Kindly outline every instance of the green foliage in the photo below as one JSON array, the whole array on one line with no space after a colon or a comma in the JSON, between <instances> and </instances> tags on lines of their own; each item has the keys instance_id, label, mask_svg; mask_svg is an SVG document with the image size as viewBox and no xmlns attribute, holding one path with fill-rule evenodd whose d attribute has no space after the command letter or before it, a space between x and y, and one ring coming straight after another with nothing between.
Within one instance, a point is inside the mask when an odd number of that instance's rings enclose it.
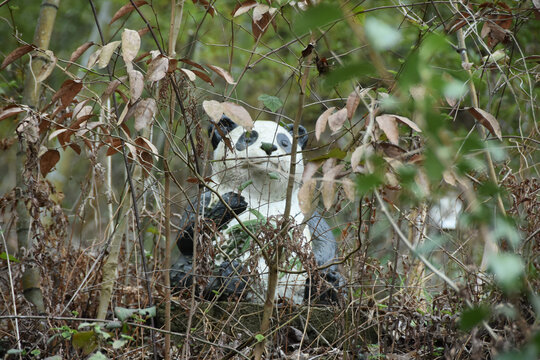
<instances>
[{"instance_id":1,"label":"green foliage","mask_svg":"<svg viewBox=\"0 0 540 360\"><path fill-rule=\"evenodd\" d=\"M258 98L264 105L266 107L273 112L275 112L280 109L283 105L283 102L277 97L265 94L261 94Z\"/></svg>"},{"instance_id":2,"label":"green foliage","mask_svg":"<svg viewBox=\"0 0 540 360\"><path fill-rule=\"evenodd\" d=\"M300 14L295 18L293 27L296 34L300 35L304 34L310 30L314 30L339 19L343 16L339 7L327 2L325 2L310 8L306 11Z\"/></svg>"},{"instance_id":3,"label":"green foliage","mask_svg":"<svg viewBox=\"0 0 540 360\"><path fill-rule=\"evenodd\" d=\"M474 307L468 308L463 311L460 318L460 326L461 330L465 331L469 331L473 328L489 318L491 311L489 306L485 305L480 305Z\"/></svg>"}]
</instances>

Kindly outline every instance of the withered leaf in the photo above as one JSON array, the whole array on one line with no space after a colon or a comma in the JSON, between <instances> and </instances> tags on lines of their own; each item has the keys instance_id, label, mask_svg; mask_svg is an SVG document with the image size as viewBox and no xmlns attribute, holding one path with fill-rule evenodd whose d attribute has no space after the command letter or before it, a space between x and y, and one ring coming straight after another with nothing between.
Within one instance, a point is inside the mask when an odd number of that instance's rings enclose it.
<instances>
[{"instance_id":1,"label":"withered leaf","mask_svg":"<svg viewBox=\"0 0 540 360\"><path fill-rule=\"evenodd\" d=\"M147 127L152 124L155 115L157 111L157 105L156 101L152 98L148 98L140 101L137 105L134 113L135 119L135 130L139 131Z\"/></svg>"},{"instance_id":2,"label":"withered leaf","mask_svg":"<svg viewBox=\"0 0 540 360\"><path fill-rule=\"evenodd\" d=\"M316 131L315 136L316 134L316 139L319 140L322 133L326 129L327 121L328 123L328 118L335 109L335 107L330 107L321 114L318 119L317 118L315 129Z\"/></svg>"},{"instance_id":3,"label":"withered leaf","mask_svg":"<svg viewBox=\"0 0 540 360\"><path fill-rule=\"evenodd\" d=\"M4 120L13 116L15 116L24 111L22 108L17 106L12 105L5 108L4 109L0 114L0 121Z\"/></svg>"},{"instance_id":4,"label":"withered leaf","mask_svg":"<svg viewBox=\"0 0 540 360\"><path fill-rule=\"evenodd\" d=\"M226 82L232 85L233 84L235 84L233 77L225 70L220 67L213 65L207 65L208 67L218 75L223 78Z\"/></svg>"},{"instance_id":5,"label":"withered leaf","mask_svg":"<svg viewBox=\"0 0 540 360\"><path fill-rule=\"evenodd\" d=\"M103 47L99 56L98 64L98 68L101 69L107 67L114 52L118 47L121 43L121 41L115 41L109 43Z\"/></svg>"},{"instance_id":6,"label":"withered leaf","mask_svg":"<svg viewBox=\"0 0 540 360\"><path fill-rule=\"evenodd\" d=\"M239 125L243 127L248 131L252 129L254 124L252 119L248 111L242 106L229 102L223 102L222 105L224 114L230 118L234 122Z\"/></svg>"},{"instance_id":7,"label":"withered leaf","mask_svg":"<svg viewBox=\"0 0 540 360\"><path fill-rule=\"evenodd\" d=\"M55 102L56 100L60 99L63 106L65 107L69 105L77 94L82 90L83 85L81 81L77 80L68 79L62 84L60 88L53 96L51 102Z\"/></svg>"},{"instance_id":8,"label":"withered leaf","mask_svg":"<svg viewBox=\"0 0 540 360\"><path fill-rule=\"evenodd\" d=\"M94 45L94 42L90 42L87 42L78 47L71 55L69 60L70 62L74 62L87 50L92 46Z\"/></svg>"},{"instance_id":9,"label":"withered leaf","mask_svg":"<svg viewBox=\"0 0 540 360\"><path fill-rule=\"evenodd\" d=\"M8 66L10 64L31 51L36 48L35 46L31 44L27 44L17 48L7 55L0 67L0 70L2 70Z\"/></svg>"},{"instance_id":10,"label":"withered leaf","mask_svg":"<svg viewBox=\"0 0 540 360\"><path fill-rule=\"evenodd\" d=\"M153 82L158 81L164 78L168 69L169 61L167 57L159 55L151 61L147 72L146 77L148 81Z\"/></svg>"},{"instance_id":11,"label":"withered leaf","mask_svg":"<svg viewBox=\"0 0 540 360\"><path fill-rule=\"evenodd\" d=\"M204 81L208 83L212 86L214 86L214 85L211 79L206 73L196 70L191 70L194 74Z\"/></svg>"},{"instance_id":12,"label":"withered leaf","mask_svg":"<svg viewBox=\"0 0 540 360\"><path fill-rule=\"evenodd\" d=\"M130 87L130 92L131 98L130 100L131 104L135 103L140 97L143 91L144 85L144 79L143 74L139 71L132 69L128 71L128 72Z\"/></svg>"},{"instance_id":13,"label":"withered leaf","mask_svg":"<svg viewBox=\"0 0 540 360\"><path fill-rule=\"evenodd\" d=\"M192 80L192 82L196 80L196 76L194 72L190 70L182 68L179 69L188 77L191 82Z\"/></svg>"},{"instance_id":14,"label":"withered leaf","mask_svg":"<svg viewBox=\"0 0 540 360\"><path fill-rule=\"evenodd\" d=\"M247 12L251 9L257 6L259 4L254 0L248 0L238 4L237 4L231 13L232 16L235 17L239 16Z\"/></svg>"},{"instance_id":15,"label":"withered leaf","mask_svg":"<svg viewBox=\"0 0 540 360\"><path fill-rule=\"evenodd\" d=\"M502 135L499 123L495 117L489 113L479 108L470 107L466 109L485 127L494 135L500 140L502 140Z\"/></svg>"},{"instance_id":16,"label":"withered leaf","mask_svg":"<svg viewBox=\"0 0 540 360\"><path fill-rule=\"evenodd\" d=\"M118 138L115 138L108 142L109 148L107 149L106 156L110 156L118 152L121 152L122 144L122 140Z\"/></svg>"},{"instance_id":17,"label":"withered leaf","mask_svg":"<svg viewBox=\"0 0 540 360\"><path fill-rule=\"evenodd\" d=\"M207 72L206 71L203 66L189 59L185 58L178 60L181 61L187 64L195 67L205 72Z\"/></svg>"},{"instance_id":18,"label":"withered leaf","mask_svg":"<svg viewBox=\"0 0 540 360\"><path fill-rule=\"evenodd\" d=\"M354 182L349 178L344 178L342 181L342 185L346 196L350 201L354 201L355 200L356 190L356 186Z\"/></svg>"},{"instance_id":19,"label":"withered leaf","mask_svg":"<svg viewBox=\"0 0 540 360\"><path fill-rule=\"evenodd\" d=\"M352 119L353 116L359 104L361 99L359 94L360 90L358 87L348 96L346 104L347 114L347 119Z\"/></svg>"},{"instance_id":20,"label":"withered leaf","mask_svg":"<svg viewBox=\"0 0 540 360\"><path fill-rule=\"evenodd\" d=\"M60 155L58 151L53 149L48 149L40 158L40 171L42 176L44 177L50 172L60 159Z\"/></svg>"},{"instance_id":21,"label":"withered leaf","mask_svg":"<svg viewBox=\"0 0 540 360\"><path fill-rule=\"evenodd\" d=\"M45 50L45 56L41 57L44 59L46 56L48 59L47 61L43 61L42 64L41 68L36 72L36 82L42 82L47 79L54 69L57 63L57 58L51 50Z\"/></svg>"},{"instance_id":22,"label":"withered leaf","mask_svg":"<svg viewBox=\"0 0 540 360\"><path fill-rule=\"evenodd\" d=\"M204 110L210 118L214 123L218 123L220 120L224 112L223 104L215 100L205 100L202 104Z\"/></svg>"},{"instance_id":23,"label":"withered leaf","mask_svg":"<svg viewBox=\"0 0 540 360\"><path fill-rule=\"evenodd\" d=\"M307 214L311 212L314 206L313 201L314 194L316 187L316 179L309 179L303 183L298 192L298 200L300 209L303 214Z\"/></svg>"},{"instance_id":24,"label":"withered leaf","mask_svg":"<svg viewBox=\"0 0 540 360\"><path fill-rule=\"evenodd\" d=\"M347 119L347 109L343 108L328 117L328 125L329 127L334 133L340 130Z\"/></svg>"},{"instance_id":25,"label":"withered leaf","mask_svg":"<svg viewBox=\"0 0 540 360\"><path fill-rule=\"evenodd\" d=\"M399 142L399 132L396 120L394 116L385 114L386 115L381 115L376 117L376 121L380 128L385 134L390 142L397 145Z\"/></svg>"},{"instance_id":26,"label":"withered leaf","mask_svg":"<svg viewBox=\"0 0 540 360\"><path fill-rule=\"evenodd\" d=\"M129 3L120 8L113 16L109 24L110 25L120 18L129 13L133 11L134 9L133 4ZM147 2L143 0L134 1L134 2L137 7L140 7L146 4L147 4Z\"/></svg>"},{"instance_id":27,"label":"withered leaf","mask_svg":"<svg viewBox=\"0 0 540 360\"><path fill-rule=\"evenodd\" d=\"M110 96L118 87L119 85L127 79L127 76L123 76L122 78L116 79L109 83L109 84L106 89L101 96L101 99L104 100Z\"/></svg>"},{"instance_id":28,"label":"withered leaf","mask_svg":"<svg viewBox=\"0 0 540 360\"><path fill-rule=\"evenodd\" d=\"M135 58L140 48L141 40L140 36L137 31L132 30L128 29L124 29L122 36L122 54L125 64L132 62Z\"/></svg>"}]
</instances>

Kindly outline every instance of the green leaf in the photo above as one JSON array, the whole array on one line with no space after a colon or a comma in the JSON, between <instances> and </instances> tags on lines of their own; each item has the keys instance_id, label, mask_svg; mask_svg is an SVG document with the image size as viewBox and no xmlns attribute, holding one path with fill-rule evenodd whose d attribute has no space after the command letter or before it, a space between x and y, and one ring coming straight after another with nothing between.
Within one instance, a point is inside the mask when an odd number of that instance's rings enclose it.
<instances>
[{"instance_id":1,"label":"green leaf","mask_svg":"<svg viewBox=\"0 0 540 360\"><path fill-rule=\"evenodd\" d=\"M465 309L461 315L460 322L460 326L461 330L465 331L469 331L481 322L488 319L490 314L490 308L485 305L480 305L472 308Z\"/></svg>"},{"instance_id":2,"label":"green leaf","mask_svg":"<svg viewBox=\"0 0 540 360\"><path fill-rule=\"evenodd\" d=\"M368 39L372 45L374 49L381 51L390 49L397 45L401 40L401 34L396 29L389 25L378 19L373 17L368 17L365 22L365 32Z\"/></svg>"},{"instance_id":3,"label":"green leaf","mask_svg":"<svg viewBox=\"0 0 540 360\"><path fill-rule=\"evenodd\" d=\"M128 341L127 339L122 338L120 339L114 340L112 345L113 349L118 349L124 346Z\"/></svg>"},{"instance_id":4,"label":"green leaf","mask_svg":"<svg viewBox=\"0 0 540 360\"><path fill-rule=\"evenodd\" d=\"M5 353L8 355L16 355L23 354L24 352L24 350L20 349L10 349Z\"/></svg>"},{"instance_id":5,"label":"green leaf","mask_svg":"<svg viewBox=\"0 0 540 360\"><path fill-rule=\"evenodd\" d=\"M251 179L243 183L238 187L238 191L242 191L254 182Z\"/></svg>"},{"instance_id":6,"label":"green leaf","mask_svg":"<svg viewBox=\"0 0 540 360\"><path fill-rule=\"evenodd\" d=\"M258 210L254 209L250 209L249 212L250 212L257 217L258 220L265 221L266 219L266 217L261 213ZM246 222L243 223L246 224Z\"/></svg>"},{"instance_id":7,"label":"green leaf","mask_svg":"<svg viewBox=\"0 0 540 360\"><path fill-rule=\"evenodd\" d=\"M343 16L339 6L324 3L317 6L311 7L306 11L299 14L295 19L293 24L294 32L298 35L302 35L309 31L339 19Z\"/></svg>"},{"instance_id":8,"label":"green leaf","mask_svg":"<svg viewBox=\"0 0 540 360\"><path fill-rule=\"evenodd\" d=\"M99 351L98 351L92 355L87 359L89 360L108 360L108 358L103 354Z\"/></svg>"},{"instance_id":9,"label":"green leaf","mask_svg":"<svg viewBox=\"0 0 540 360\"><path fill-rule=\"evenodd\" d=\"M317 162L315 161L325 160L330 158L334 158L342 160L343 159L347 156L347 152L344 151L337 147L332 149L326 154L310 159L310 161Z\"/></svg>"},{"instance_id":10,"label":"green leaf","mask_svg":"<svg viewBox=\"0 0 540 360\"><path fill-rule=\"evenodd\" d=\"M488 271L495 275L495 280L500 287L505 291L510 293L519 291L521 284L520 278L524 271L524 264L522 259L518 255L509 253L503 253L497 254L491 256L488 261Z\"/></svg>"},{"instance_id":11,"label":"green leaf","mask_svg":"<svg viewBox=\"0 0 540 360\"><path fill-rule=\"evenodd\" d=\"M278 173L274 172L272 172L268 173L268 174L270 178L270 179L274 180L278 180L280 179L280 175Z\"/></svg>"},{"instance_id":12,"label":"green leaf","mask_svg":"<svg viewBox=\"0 0 540 360\"><path fill-rule=\"evenodd\" d=\"M156 306L153 306L151 307L138 310L138 313L142 316L144 316L148 318L152 318L156 316Z\"/></svg>"},{"instance_id":13,"label":"green leaf","mask_svg":"<svg viewBox=\"0 0 540 360\"><path fill-rule=\"evenodd\" d=\"M283 106L283 102L277 97L265 94L263 94L258 97L258 100L262 102L264 105L266 107L273 112L275 112L280 108Z\"/></svg>"},{"instance_id":14,"label":"green leaf","mask_svg":"<svg viewBox=\"0 0 540 360\"><path fill-rule=\"evenodd\" d=\"M358 175L356 179L356 183L357 189L361 194L365 194L383 184L383 178L377 174L374 173L370 174Z\"/></svg>"},{"instance_id":15,"label":"green leaf","mask_svg":"<svg viewBox=\"0 0 540 360\"><path fill-rule=\"evenodd\" d=\"M137 310L138 309L129 309L121 307L115 307L114 312L117 318L121 321L125 321L131 317Z\"/></svg>"},{"instance_id":16,"label":"green leaf","mask_svg":"<svg viewBox=\"0 0 540 360\"><path fill-rule=\"evenodd\" d=\"M72 335L72 344L74 348L78 350L82 350L84 355L88 355L96 349L98 345L98 339L96 333L92 330L87 331L82 331Z\"/></svg>"},{"instance_id":17,"label":"green leaf","mask_svg":"<svg viewBox=\"0 0 540 360\"><path fill-rule=\"evenodd\" d=\"M257 334L256 333L255 338L258 342L262 342L265 338L265 336L261 334Z\"/></svg>"},{"instance_id":18,"label":"green leaf","mask_svg":"<svg viewBox=\"0 0 540 360\"><path fill-rule=\"evenodd\" d=\"M372 74L375 72L374 68L372 64L366 61L364 62L352 63L334 69L329 73L325 76L324 86L327 88L331 88L340 83L352 79L356 79L360 77Z\"/></svg>"},{"instance_id":19,"label":"green leaf","mask_svg":"<svg viewBox=\"0 0 540 360\"><path fill-rule=\"evenodd\" d=\"M5 252L1 252L3 253L0 253L0 259L6 260L7 261L8 257L10 261L18 263L19 262L21 262L18 259L11 255L9 255Z\"/></svg>"},{"instance_id":20,"label":"green leaf","mask_svg":"<svg viewBox=\"0 0 540 360\"><path fill-rule=\"evenodd\" d=\"M55 356L48 357L43 360L62 360L62 357L59 355L53 355Z\"/></svg>"},{"instance_id":21,"label":"green leaf","mask_svg":"<svg viewBox=\"0 0 540 360\"><path fill-rule=\"evenodd\" d=\"M112 321L108 323L105 326L106 329L117 329L122 328L122 324L123 325L121 321Z\"/></svg>"}]
</instances>

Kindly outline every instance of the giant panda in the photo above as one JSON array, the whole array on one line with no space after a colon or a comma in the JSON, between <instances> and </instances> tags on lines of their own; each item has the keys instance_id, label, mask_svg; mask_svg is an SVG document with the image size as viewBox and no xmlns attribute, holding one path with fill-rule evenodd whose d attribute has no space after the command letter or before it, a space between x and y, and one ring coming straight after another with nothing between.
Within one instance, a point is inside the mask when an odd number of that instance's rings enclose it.
<instances>
[{"instance_id":1,"label":"giant panda","mask_svg":"<svg viewBox=\"0 0 540 360\"><path fill-rule=\"evenodd\" d=\"M202 196L198 216L206 221L211 220L224 236L216 237L213 244L215 271L206 283L204 293L206 297L242 295L250 302L264 302L268 279L268 267L258 248L243 231L238 221L245 225L260 224L263 219L279 219L283 214L286 204L286 195L289 176L294 182L290 214L296 225L305 224L303 233L292 240L297 249L309 249L317 266L327 265L335 260L337 244L326 221L317 214L308 219L304 218L299 205L298 196L303 170L302 151L307 143L307 131L300 125L296 160L296 172L289 175L293 138L292 125L283 126L273 121L255 121L252 130L248 132L224 115L218 123L210 125L208 130L213 149L212 174L209 184L214 191L206 190ZM171 286L190 287L192 280L193 235L195 222L195 208L184 213L176 243L181 253L171 272ZM311 298L317 291L321 282L309 278L305 272L300 274L280 273L276 293L276 297L298 304ZM324 302L336 298L335 288L341 285L343 281L334 264L319 273L319 281L322 277L326 286ZM302 270L306 255L289 251L284 267L293 270ZM209 254L203 249L198 249L198 254ZM222 195L220 200L216 193Z\"/></svg>"}]
</instances>

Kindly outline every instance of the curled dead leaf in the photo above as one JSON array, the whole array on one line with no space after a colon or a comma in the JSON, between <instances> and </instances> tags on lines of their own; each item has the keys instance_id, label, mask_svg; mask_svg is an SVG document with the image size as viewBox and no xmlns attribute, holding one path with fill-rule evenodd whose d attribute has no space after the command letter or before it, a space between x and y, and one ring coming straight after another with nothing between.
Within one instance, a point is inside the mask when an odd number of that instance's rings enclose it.
<instances>
[{"instance_id":1,"label":"curled dead leaf","mask_svg":"<svg viewBox=\"0 0 540 360\"><path fill-rule=\"evenodd\" d=\"M236 5L231 14L233 17L237 17L243 14L248 12L251 9L257 6L259 4L254 0L248 0Z\"/></svg>"},{"instance_id":2,"label":"curled dead leaf","mask_svg":"<svg viewBox=\"0 0 540 360\"><path fill-rule=\"evenodd\" d=\"M213 65L207 65L208 67L218 75L223 78L226 82L232 85L235 84L233 77L225 70L220 67Z\"/></svg>"},{"instance_id":3,"label":"curled dead leaf","mask_svg":"<svg viewBox=\"0 0 540 360\"><path fill-rule=\"evenodd\" d=\"M128 72L130 87L130 92L131 98L130 100L131 104L135 103L140 97L142 94L144 86L144 79L143 74L139 71L132 69L128 71Z\"/></svg>"},{"instance_id":4,"label":"curled dead leaf","mask_svg":"<svg viewBox=\"0 0 540 360\"><path fill-rule=\"evenodd\" d=\"M122 54L125 64L132 62L135 58L140 48L141 41L140 36L137 31L128 29L124 29L122 36Z\"/></svg>"},{"instance_id":5,"label":"curled dead leaf","mask_svg":"<svg viewBox=\"0 0 540 360\"><path fill-rule=\"evenodd\" d=\"M326 129L327 121L328 123L328 118L330 115L335 109L335 107L330 107L332 108L329 108L320 115L316 122L315 129L315 135L317 140L319 140L322 133Z\"/></svg>"},{"instance_id":6,"label":"curled dead leaf","mask_svg":"<svg viewBox=\"0 0 540 360\"><path fill-rule=\"evenodd\" d=\"M168 69L169 63L168 58L163 56L159 55L150 62L146 76L147 80L151 82L159 81L164 78Z\"/></svg>"},{"instance_id":7,"label":"curled dead leaf","mask_svg":"<svg viewBox=\"0 0 540 360\"><path fill-rule=\"evenodd\" d=\"M221 103L215 100L205 100L202 104L204 110L210 118L214 123L218 123L223 115L224 111L223 107Z\"/></svg>"},{"instance_id":8,"label":"curled dead leaf","mask_svg":"<svg viewBox=\"0 0 540 360\"><path fill-rule=\"evenodd\" d=\"M133 4L129 3L120 8L113 16L109 24L110 25L120 18L133 11L134 9ZM143 0L134 1L134 2L137 7L140 7L146 4L147 4L147 2Z\"/></svg>"},{"instance_id":9,"label":"curled dead leaf","mask_svg":"<svg viewBox=\"0 0 540 360\"><path fill-rule=\"evenodd\" d=\"M495 117L489 113L479 108L470 107L466 109L485 127L494 135L500 140L502 140L502 134L499 123Z\"/></svg>"},{"instance_id":10,"label":"curled dead leaf","mask_svg":"<svg viewBox=\"0 0 540 360\"><path fill-rule=\"evenodd\" d=\"M313 204L313 200L316 187L316 179L310 179L303 183L298 192L298 200L300 209L304 215L305 214L311 213L315 204Z\"/></svg>"},{"instance_id":11,"label":"curled dead leaf","mask_svg":"<svg viewBox=\"0 0 540 360\"><path fill-rule=\"evenodd\" d=\"M71 55L69 60L70 62L74 62L87 50L93 45L94 45L94 43L90 41L91 42L87 42L78 47Z\"/></svg>"},{"instance_id":12,"label":"curled dead leaf","mask_svg":"<svg viewBox=\"0 0 540 360\"><path fill-rule=\"evenodd\" d=\"M134 114L135 120L135 130L139 131L151 125L154 119L154 117L157 111L157 105L156 101L152 98L148 98L140 101L136 106Z\"/></svg>"},{"instance_id":13,"label":"curled dead leaf","mask_svg":"<svg viewBox=\"0 0 540 360\"><path fill-rule=\"evenodd\" d=\"M100 69L107 67L114 52L118 47L121 43L121 41L115 41L110 43L109 43L103 47L99 56L98 67Z\"/></svg>"},{"instance_id":14,"label":"curled dead leaf","mask_svg":"<svg viewBox=\"0 0 540 360\"><path fill-rule=\"evenodd\" d=\"M34 45L28 44L17 48L7 55L6 57L0 66L0 70L2 70L15 61L24 55L36 48Z\"/></svg>"},{"instance_id":15,"label":"curled dead leaf","mask_svg":"<svg viewBox=\"0 0 540 360\"><path fill-rule=\"evenodd\" d=\"M347 109L343 108L328 117L328 125L329 127L334 133L340 130L347 119Z\"/></svg>"},{"instance_id":16,"label":"curled dead leaf","mask_svg":"<svg viewBox=\"0 0 540 360\"><path fill-rule=\"evenodd\" d=\"M223 102L222 105L224 114L230 118L234 122L239 125L243 127L248 131L252 129L254 124L252 119L248 111L244 107L234 103L228 102Z\"/></svg>"},{"instance_id":17,"label":"curled dead leaf","mask_svg":"<svg viewBox=\"0 0 540 360\"><path fill-rule=\"evenodd\" d=\"M40 158L40 171L42 176L45 177L54 167L58 162L60 159L60 155L58 151L53 149L48 149Z\"/></svg>"},{"instance_id":18,"label":"curled dead leaf","mask_svg":"<svg viewBox=\"0 0 540 360\"><path fill-rule=\"evenodd\" d=\"M54 69L57 63L57 58L51 50L45 50L45 54L41 57L43 60L41 68L36 72L36 82L42 82L47 79ZM47 58L47 60L44 59Z\"/></svg>"},{"instance_id":19,"label":"curled dead leaf","mask_svg":"<svg viewBox=\"0 0 540 360\"><path fill-rule=\"evenodd\" d=\"M346 196L350 201L354 201L356 196L356 186L354 182L349 178L344 178L342 181L342 185Z\"/></svg>"},{"instance_id":20,"label":"curled dead leaf","mask_svg":"<svg viewBox=\"0 0 540 360\"><path fill-rule=\"evenodd\" d=\"M13 116L15 116L24 111L21 107L12 105L5 108L0 114L0 121L4 120Z\"/></svg>"}]
</instances>

